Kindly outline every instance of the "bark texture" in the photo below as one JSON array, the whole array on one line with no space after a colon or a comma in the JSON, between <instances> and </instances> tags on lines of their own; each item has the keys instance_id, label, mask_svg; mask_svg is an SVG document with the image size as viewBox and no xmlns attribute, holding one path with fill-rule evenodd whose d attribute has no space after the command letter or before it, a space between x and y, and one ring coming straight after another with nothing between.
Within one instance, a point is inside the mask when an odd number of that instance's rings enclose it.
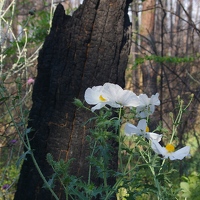
<instances>
[{"instance_id":1,"label":"bark texture","mask_svg":"<svg viewBox=\"0 0 200 200\"><path fill-rule=\"evenodd\" d=\"M140 36L141 34L141 46L144 48L142 52L147 55L151 54L150 41L153 45L152 38L151 40L153 33L154 29L155 15L155 0L147 0L142 3L143 7L143 9L141 19ZM150 62L145 62L141 67L143 83L143 92L150 96L151 95L156 93L157 91L157 75L158 71L157 66L154 66L149 63Z\"/></svg>"},{"instance_id":2,"label":"bark texture","mask_svg":"<svg viewBox=\"0 0 200 200\"><path fill-rule=\"evenodd\" d=\"M89 152L89 148L84 138L90 132L81 125L89 118L91 114L77 109L72 103L74 98L78 98L83 100L85 90L89 87L96 85L101 85L107 82L116 83L123 87L125 86L124 79L125 67L126 69L130 45L130 22L127 12L130 1L126 0L85 0L83 4L70 16L65 15L64 7L59 3L55 12L50 33L47 37L39 54L38 63L38 73L33 91L33 105L29 115L30 120L28 126L34 129L29 135L31 145L38 163L46 178L52 174L52 170L46 161L46 154L51 153L55 159L63 159L67 161L71 158L75 158L71 168L71 173L86 178L88 173L88 164L86 158ZM48 191L42 187L43 183L29 156L24 162L22 167L17 189L14 200L47 200L54 199ZM62 188L57 187L56 192L60 199L65 199ZM113 156L113 167L117 165L117 154Z\"/></svg>"}]
</instances>

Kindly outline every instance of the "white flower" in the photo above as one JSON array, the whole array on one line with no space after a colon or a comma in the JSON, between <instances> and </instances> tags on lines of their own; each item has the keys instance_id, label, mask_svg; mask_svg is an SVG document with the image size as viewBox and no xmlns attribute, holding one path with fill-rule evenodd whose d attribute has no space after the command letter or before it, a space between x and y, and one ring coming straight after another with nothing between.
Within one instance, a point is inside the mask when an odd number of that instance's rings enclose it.
<instances>
[{"instance_id":1,"label":"white flower","mask_svg":"<svg viewBox=\"0 0 200 200\"><path fill-rule=\"evenodd\" d=\"M108 99L103 93L102 90L103 90L103 86L95 86L91 88L87 88L87 91L86 89L84 97L86 102L91 105L95 105L95 106L91 108L91 109L93 113L96 109L100 109L106 105L109 100Z\"/></svg>"},{"instance_id":2,"label":"white flower","mask_svg":"<svg viewBox=\"0 0 200 200\"><path fill-rule=\"evenodd\" d=\"M125 131L125 135L129 136L136 135L141 136L141 135L145 137L150 140L157 140L158 142L161 141L162 135L156 133L150 132L149 131L147 125L147 123L145 119L143 119L139 121L137 127L129 123L126 123L124 131Z\"/></svg>"},{"instance_id":3,"label":"white flower","mask_svg":"<svg viewBox=\"0 0 200 200\"><path fill-rule=\"evenodd\" d=\"M147 98L149 97L145 94L140 94L138 97L140 101L140 105L136 108L137 116L137 117L144 118L145 118L150 115L155 111L155 106L161 105L160 104L160 100L158 98L159 94L157 92L156 94L151 96L151 98Z\"/></svg>"},{"instance_id":4,"label":"white flower","mask_svg":"<svg viewBox=\"0 0 200 200\"><path fill-rule=\"evenodd\" d=\"M126 123L125 128L124 130L126 135L128 136L137 135L144 135L147 125L147 123L145 119L143 119L139 121L137 127L135 125L128 123Z\"/></svg>"},{"instance_id":5,"label":"white flower","mask_svg":"<svg viewBox=\"0 0 200 200\"><path fill-rule=\"evenodd\" d=\"M96 105L90 110L95 111L96 109L100 109L106 105L110 105L111 107L118 108L124 106L131 107L135 107L139 105L140 105L140 103L139 99L136 94L131 91L127 90L123 90L119 85L110 83L106 83L102 86L95 86L91 88L87 88L87 89L84 96L87 103L91 105Z\"/></svg>"},{"instance_id":6,"label":"white flower","mask_svg":"<svg viewBox=\"0 0 200 200\"><path fill-rule=\"evenodd\" d=\"M152 145L151 143L152 149L153 149L155 153L160 154L162 155L164 159L169 158L171 160L175 160L177 159L182 160L184 157L189 156L190 156L189 151L190 153L190 147L188 146L186 146L176 151L175 152L175 147L171 144L167 144L166 147L162 147L158 142L159 141L153 140L152 141Z\"/></svg>"},{"instance_id":7,"label":"white flower","mask_svg":"<svg viewBox=\"0 0 200 200\"><path fill-rule=\"evenodd\" d=\"M118 108L119 107L125 106L126 107L136 107L140 105L140 103L139 99L136 94L131 91L127 90L123 90L119 85L110 83L105 83L103 86L103 91L106 96L109 96L109 100L108 104L112 107Z\"/></svg>"}]
</instances>

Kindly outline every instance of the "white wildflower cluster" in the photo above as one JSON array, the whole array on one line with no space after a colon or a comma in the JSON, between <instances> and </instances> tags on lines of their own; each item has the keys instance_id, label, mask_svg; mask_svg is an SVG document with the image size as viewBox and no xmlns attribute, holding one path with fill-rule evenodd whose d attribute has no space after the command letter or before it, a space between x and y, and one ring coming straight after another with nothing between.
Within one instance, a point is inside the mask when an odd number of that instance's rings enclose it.
<instances>
[{"instance_id":1,"label":"white wildflower cluster","mask_svg":"<svg viewBox=\"0 0 200 200\"><path fill-rule=\"evenodd\" d=\"M89 105L93 105L92 109L91 107L92 112L98 110L107 105L108 105L114 108L127 107L131 107L129 108L136 107L136 116L140 119L137 126L130 123L126 123L124 130L126 136L133 136L131 135L143 136L151 141L151 146L155 153L162 155L164 159L168 158L171 160L175 160L177 159L182 160L184 157L189 156L190 148L188 145L176 151L172 144L167 144L166 147L162 147L159 142L161 141L162 135L153 132L149 132L149 129L147 125L147 118L155 112L155 106L160 106L159 94L157 93L149 98L146 94L141 94L138 96L133 92L129 90L122 89L119 85L110 83L106 83L100 86L96 86L89 88L85 91L85 100Z\"/></svg>"}]
</instances>

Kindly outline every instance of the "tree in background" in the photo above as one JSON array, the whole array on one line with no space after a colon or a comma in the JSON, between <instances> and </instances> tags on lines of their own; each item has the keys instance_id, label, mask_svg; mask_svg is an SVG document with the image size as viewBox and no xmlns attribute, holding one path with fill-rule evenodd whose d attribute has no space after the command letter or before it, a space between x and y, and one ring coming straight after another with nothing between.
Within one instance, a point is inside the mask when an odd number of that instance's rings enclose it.
<instances>
[{"instance_id":1,"label":"tree in background","mask_svg":"<svg viewBox=\"0 0 200 200\"><path fill-rule=\"evenodd\" d=\"M172 1L154 1L148 0L140 4L133 2L132 7L132 11L135 17L133 22L135 25L133 31L133 36L134 50L132 47L132 53L135 58L132 75L133 83L133 89L136 91L141 91L150 95L159 92L162 104L157 112L155 123L153 121L153 130L162 119L163 123L162 126L168 129L170 134L172 123L169 113L172 112L175 117L178 113L177 109L178 95L185 102L189 101L193 93L194 97L193 101L178 130L177 146L181 146L185 143L189 136L193 135L193 140L189 141L196 144L195 151L199 148L199 141L196 134L198 129L195 129L199 123L197 118L199 107L199 72L198 68L199 54L198 56L199 48L198 42L199 40L199 28L198 21L199 3L195 1ZM183 173L183 167L179 172Z\"/></svg>"}]
</instances>

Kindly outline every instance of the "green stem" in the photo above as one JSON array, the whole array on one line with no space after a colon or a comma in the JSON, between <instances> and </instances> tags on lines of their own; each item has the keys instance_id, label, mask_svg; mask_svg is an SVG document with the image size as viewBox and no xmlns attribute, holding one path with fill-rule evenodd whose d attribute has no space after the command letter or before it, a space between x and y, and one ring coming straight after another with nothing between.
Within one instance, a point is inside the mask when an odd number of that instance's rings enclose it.
<instances>
[{"instance_id":1,"label":"green stem","mask_svg":"<svg viewBox=\"0 0 200 200\"><path fill-rule=\"evenodd\" d=\"M31 156L35 166L37 170L45 185L54 197L56 200L60 200L59 199L55 193L49 185L47 181L46 180L46 179L40 169L40 167L39 167L37 162L32 152L31 155Z\"/></svg>"},{"instance_id":2,"label":"green stem","mask_svg":"<svg viewBox=\"0 0 200 200\"><path fill-rule=\"evenodd\" d=\"M105 164L104 166L104 170L103 174L104 186L106 188L105 192L106 190L106 196L108 196L108 189L107 191L108 186L107 182L107 178L105 170Z\"/></svg>"},{"instance_id":3,"label":"green stem","mask_svg":"<svg viewBox=\"0 0 200 200\"><path fill-rule=\"evenodd\" d=\"M174 120L172 116L172 120L173 122L172 135L170 141L171 144L174 138L175 133L176 135L177 129L177 128L181 120L183 112L183 102L181 101L179 105L180 105L179 111L177 116L175 120Z\"/></svg>"},{"instance_id":4,"label":"green stem","mask_svg":"<svg viewBox=\"0 0 200 200\"><path fill-rule=\"evenodd\" d=\"M120 178L115 184L113 187L113 190L110 190L109 194L108 192L105 198L105 200L109 200L110 196L112 195L122 182L123 178Z\"/></svg>"},{"instance_id":5,"label":"green stem","mask_svg":"<svg viewBox=\"0 0 200 200\"><path fill-rule=\"evenodd\" d=\"M20 138L20 139L23 143L26 148L27 150L28 148L28 147L25 141L24 140L23 136L22 135L19 130L17 125L9 108L6 102L7 101L4 102L7 110L12 122L13 122L15 128ZM1 92L1 97L4 97L2 94Z\"/></svg>"},{"instance_id":6,"label":"green stem","mask_svg":"<svg viewBox=\"0 0 200 200\"><path fill-rule=\"evenodd\" d=\"M132 157L132 154L131 154L128 159L128 162L127 163L124 171L126 172L129 166L130 166L130 162Z\"/></svg>"},{"instance_id":7,"label":"green stem","mask_svg":"<svg viewBox=\"0 0 200 200\"><path fill-rule=\"evenodd\" d=\"M153 166L149 165L149 167L152 173L155 185L157 189L157 199L160 200L162 199L162 194L159 181L157 180L154 168Z\"/></svg>"},{"instance_id":8,"label":"green stem","mask_svg":"<svg viewBox=\"0 0 200 200\"><path fill-rule=\"evenodd\" d=\"M125 176L126 176L133 171L135 171L135 168L138 167L142 167L147 165L145 164L140 164L142 165L138 165L132 168L131 170L123 174L123 177L119 178L116 182L112 189L111 191L110 189L110 191L105 198L105 200L109 200L110 196L115 192L116 192L117 188L120 186L123 181Z\"/></svg>"},{"instance_id":9,"label":"green stem","mask_svg":"<svg viewBox=\"0 0 200 200\"><path fill-rule=\"evenodd\" d=\"M89 167L88 178L88 186L90 184L91 178L91 171L92 167L90 163ZM91 155L92 158L93 156L96 148L97 142L97 141L95 141Z\"/></svg>"},{"instance_id":10,"label":"green stem","mask_svg":"<svg viewBox=\"0 0 200 200\"><path fill-rule=\"evenodd\" d=\"M28 150L32 153L30 154L34 164L37 170L45 185L49 190L55 198L56 200L60 200L59 199L55 193L49 185L46 179L41 171L41 170L36 160L30 147L30 144L29 139L27 134L25 135L26 137L27 143L29 148Z\"/></svg>"},{"instance_id":11,"label":"green stem","mask_svg":"<svg viewBox=\"0 0 200 200\"><path fill-rule=\"evenodd\" d=\"M118 127L118 134L119 140L118 138L119 147L118 152L119 164L119 168L121 172L123 171L123 167L122 156L122 144L123 140L122 139L122 134L120 130L120 127ZM122 110L122 109L120 106L118 120L121 120Z\"/></svg>"},{"instance_id":12,"label":"green stem","mask_svg":"<svg viewBox=\"0 0 200 200\"><path fill-rule=\"evenodd\" d=\"M152 155L151 155L149 150L148 153L146 155L148 156L148 160L146 159L142 151L139 151L141 156L142 156L143 160L147 163L153 176L155 187L156 185L157 191L157 199L160 200L162 199L162 194L159 182L156 177L156 174L154 169L156 157L156 154L153 158L152 160Z\"/></svg>"},{"instance_id":13,"label":"green stem","mask_svg":"<svg viewBox=\"0 0 200 200\"><path fill-rule=\"evenodd\" d=\"M162 163L159 170L158 175L160 174L161 170L162 170L166 159L163 159Z\"/></svg>"},{"instance_id":14,"label":"green stem","mask_svg":"<svg viewBox=\"0 0 200 200\"><path fill-rule=\"evenodd\" d=\"M43 180L46 186L50 191L55 198L56 200L60 200L59 199L52 189L50 187L44 176L41 171L35 158L32 151L30 144L29 139L27 134L25 134L26 139L26 143L22 135L19 130L17 125L9 108L6 102L5 103L6 109L7 109L12 122L13 122L15 128L20 138L20 139L23 143L26 149L31 152L31 157L36 168L39 174ZM1 92L1 96L4 97L2 94ZM20 109L21 111L21 108Z\"/></svg>"}]
</instances>

